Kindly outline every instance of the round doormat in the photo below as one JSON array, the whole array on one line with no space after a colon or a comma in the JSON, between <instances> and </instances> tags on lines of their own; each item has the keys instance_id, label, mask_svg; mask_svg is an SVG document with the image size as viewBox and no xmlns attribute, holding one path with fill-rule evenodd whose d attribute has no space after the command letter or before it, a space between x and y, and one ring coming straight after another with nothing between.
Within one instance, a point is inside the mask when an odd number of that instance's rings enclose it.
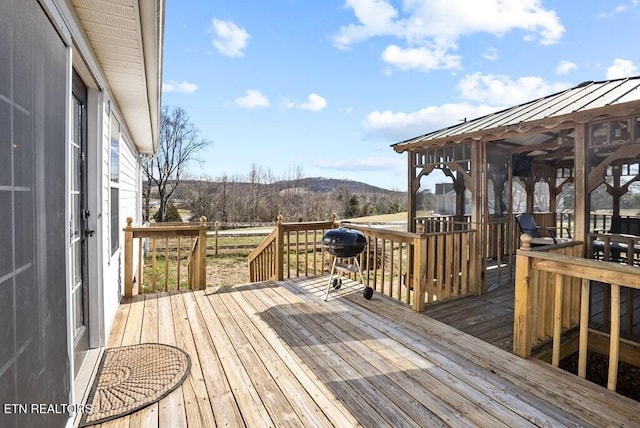
<instances>
[{"instance_id":1,"label":"round doormat","mask_svg":"<svg viewBox=\"0 0 640 428\"><path fill-rule=\"evenodd\" d=\"M127 415L156 402L163 398L180 385L189 373L191 362L188 354L180 349L169 345L153 343L142 344L106 349L90 394L87 403L91 405L91 412L83 415L80 423L81 427L100 423Z\"/></svg>"}]
</instances>

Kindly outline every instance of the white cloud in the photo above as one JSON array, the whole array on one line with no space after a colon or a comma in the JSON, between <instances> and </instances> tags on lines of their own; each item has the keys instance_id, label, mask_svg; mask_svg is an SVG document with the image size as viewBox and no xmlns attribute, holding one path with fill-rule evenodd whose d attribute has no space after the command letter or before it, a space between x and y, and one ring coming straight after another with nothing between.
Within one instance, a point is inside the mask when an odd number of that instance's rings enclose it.
<instances>
[{"instance_id":1,"label":"white cloud","mask_svg":"<svg viewBox=\"0 0 640 428\"><path fill-rule=\"evenodd\" d=\"M311 93L308 97L307 102L296 103L291 101L287 99L284 100L283 104L285 108L294 108L303 110L307 110L312 112L316 112L324 109L328 104L325 98L315 93Z\"/></svg>"},{"instance_id":2,"label":"white cloud","mask_svg":"<svg viewBox=\"0 0 640 428\"><path fill-rule=\"evenodd\" d=\"M614 8L611 12L604 12L597 15L597 17L602 18L607 18L611 17L615 15L640 6L640 0L632 0L629 2L620 4Z\"/></svg>"},{"instance_id":3,"label":"white cloud","mask_svg":"<svg viewBox=\"0 0 640 428\"><path fill-rule=\"evenodd\" d=\"M475 106L465 102L458 104L445 104L441 106L429 106L414 112L375 111L368 114L362 125L367 134L389 139L395 142L457 124L466 119L477 118L496 111L496 107L485 105Z\"/></svg>"},{"instance_id":4,"label":"white cloud","mask_svg":"<svg viewBox=\"0 0 640 428\"><path fill-rule=\"evenodd\" d=\"M606 79L615 79L634 76L638 74L638 68L632 61L624 59L616 58L611 66L607 68L606 73Z\"/></svg>"},{"instance_id":5,"label":"white cloud","mask_svg":"<svg viewBox=\"0 0 640 428\"><path fill-rule=\"evenodd\" d=\"M212 42L213 45L221 54L232 57L240 57L244 55L244 50L250 37L249 33L243 28L238 27L234 22L230 21L221 20L214 18L212 21L212 31L214 32L215 36Z\"/></svg>"},{"instance_id":6,"label":"white cloud","mask_svg":"<svg viewBox=\"0 0 640 428\"><path fill-rule=\"evenodd\" d=\"M459 97L465 101L437 106L428 106L413 112L375 111L368 114L362 123L362 127L367 135L391 140L397 142L460 123L461 121L475 119L493 113L510 106L515 105L558 92L571 86L565 83L549 83L538 77L532 76L519 78L514 80L505 76L476 73L462 77L457 86Z\"/></svg>"},{"instance_id":7,"label":"white cloud","mask_svg":"<svg viewBox=\"0 0 640 428\"><path fill-rule=\"evenodd\" d=\"M497 49L493 47L490 47L486 49L486 50L482 55L483 58L489 61L496 61L499 57L499 53Z\"/></svg>"},{"instance_id":8,"label":"white cloud","mask_svg":"<svg viewBox=\"0 0 640 428\"><path fill-rule=\"evenodd\" d=\"M457 88L460 92L460 96L466 100L487 103L493 105L515 105L558 92L571 86L565 83L549 83L540 77L536 76L526 76L513 80L507 76L477 73L464 76L458 84Z\"/></svg>"},{"instance_id":9,"label":"white cloud","mask_svg":"<svg viewBox=\"0 0 640 428\"><path fill-rule=\"evenodd\" d=\"M163 82L162 87L162 91L168 93L175 93L190 94L195 92L198 88L197 84L191 83L186 81L180 82L172 81L167 82Z\"/></svg>"},{"instance_id":10,"label":"white cloud","mask_svg":"<svg viewBox=\"0 0 640 428\"><path fill-rule=\"evenodd\" d=\"M382 35L388 35L401 32L400 26L394 21L397 18L398 14L394 7L385 0L346 0L345 8L352 8L360 24L352 24L341 27L339 31L333 38L334 46L340 49L348 49L351 45L375 36Z\"/></svg>"},{"instance_id":11,"label":"white cloud","mask_svg":"<svg viewBox=\"0 0 640 428\"><path fill-rule=\"evenodd\" d=\"M347 116L351 114L353 112L354 108L351 106L347 107L339 108L338 109L343 115Z\"/></svg>"},{"instance_id":12,"label":"white cloud","mask_svg":"<svg viewBox=\"0 0 640 428\"><path fill-rule=\"evenodd\" d=\"M234 100L234 104L240 107L248 109L254 109L262 107L269 107L270 103L267 97L258 90L247 90L245 97L239 97Z\"/></svg>"},{"instance_id":13,"label":"white cloud","mask_svg":"<svg viewBox=\"0 0 640 428\"><path fill-rule=\"evenodd\" d=\"M391 155L391 157L372 157L366 158L349 156L347 160L343 157L335 157L328 159L318 159L313 162L314 165L322 168L346 171L372 171L394 169L400 169L404 170L406 166L406 160L395 155Z\"/></svg>"},{"instance_id":14,"label":"white cloud","mask_svg":"<svg viewBox=\"0 0 640 428\"><path fill-rule=\"evenodd\" d=\"M576 69L577 69L577 65L574 63L570 61L561 61L561 62L556 69L556 73L559 75L565 75Z\"/></svg>"},{"instance_id":15,"label":"white cloud","mask_svg":"<svg viewBox=\"0 0 640 428\"><path fill-rule=\"evenodd\" d=\"M347 49L352 45L373 37L382 36L389 36L405 40L407 47L402 49L409 50L420 48L433 51L434 47L445 48L435 57L446 58L457 48L457 40L464 36L480 33L488 33L499 37L511 31L521 30L526 32L525 40L538 40L542 44L554 44L560 39L565 30L554 10L546 10L538 0L449 0L445 2L438 0L402 0L401 15L388 0L346 0L346 7L353 10L358 22L341 27L333 38L334 46L340 49ZM434 62L440 67L446 65L451 68L459 67L459 61ZM406 61L399 61L400 65L406 65Z\"/></svg>"},{"instance_id":16,"label":"white cloud","mask_svg":"<svg viewBox=\"0 0 640 428\"><path fill-rule=\"evenodd\" d=\"M390 45L382 52L382 59L386 62L393 65L402 70L416 69L426 71L436 69L449 69L460 68L460 63L461 57L454 55L447 54L447 47L436 48L431 50L425 47L411 48L404 49L394 45Z\"/></svg>"}]
</instances>

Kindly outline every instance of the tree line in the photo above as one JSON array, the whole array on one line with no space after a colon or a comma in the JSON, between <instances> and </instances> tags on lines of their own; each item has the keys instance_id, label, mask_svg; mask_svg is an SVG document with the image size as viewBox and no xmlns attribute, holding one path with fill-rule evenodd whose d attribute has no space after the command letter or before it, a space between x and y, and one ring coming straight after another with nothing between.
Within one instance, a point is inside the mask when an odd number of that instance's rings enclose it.
<instances>
[{"instance_id":1,"label":"tree line","mask_svg":"<svg viewBox=\"0 0 640 428\"><path fill-rule=\"evenodd\" d=\"M188 166L199 161L199 153L213 143L201 137L199 130L190 120L185 110L179 107L171 108L163 107L161 113L159 151L142 163L144 218L148 222L152 217L157 221L174 221L179 219L178 207L188 210L194 219L204 215L209 221L234 222L271 222L281 215L288 221L309 221L327 219L335 212L340 218L348 218L399 212L407 209L404 193L381 190L357 193L347 184L339 185L326 191L314 191L302 185L304 174L301 166L292 167L285 177L278 178L271 171L254 163L249 165L246 175L231 176L224 173L216 177L189 178ZM152 202L157 202L155 213L151 216Z\"/></svg>"},{"instance_id":2,"label":"tree line","mask_svg":"<svg viewBox=\"0 0 640 428\"><path fill-rule=\"evenodd\" d=\"M315 191L301 184L302 175L300 166L295 168L297 176L277 178L271 171L256 164L251 164L246 175L230 176L224 173L217 177L202 177L196 180L184 181L173 196L173 202L191 213L192 218L207 217L210 221L231 222L272 222L281 214L286 221L311 221L329 219L334 212L340 218L349 218L392 213L405 211L406 203L406 196L403 192L383 191L357 192L347 183L339 184L329 191Z\"/></svg>"}]
</instances>

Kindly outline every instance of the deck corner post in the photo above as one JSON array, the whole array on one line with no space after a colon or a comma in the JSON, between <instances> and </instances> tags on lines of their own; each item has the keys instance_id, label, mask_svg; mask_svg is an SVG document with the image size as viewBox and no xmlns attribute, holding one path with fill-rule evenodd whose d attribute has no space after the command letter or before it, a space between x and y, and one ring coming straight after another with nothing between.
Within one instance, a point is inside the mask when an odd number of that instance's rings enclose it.
<instances>
[{"instance_id":1,"label":"deck corner post","mask_svg":"<svg viewBox=\"0 0 640 428\"><path fill-rule=\"evenodd\" d=\"M199 261L198 266L199 272L197 286L200 291L206 289L206 268L207 246L207 223L206 225L207 218L203 216L200 219L200 225L198 241L199 241L199 252L198 257Z\"/></svg>"},{"instance_id":2,"label":"deck corner post","mask_svg":"<svg viewBox=\"0 0 640 428\"><path fill-rule=\"evenodd\" d=\"M414 239L413 269L413 309L417 312L423 312L425 309L425 287L426 273L427 241L426 237L422 235Z\"/></svg>"},{"instance_id":3,"label":"deck corner post","mask_svg":"<svg viewBox=\"0 0 640 428\"><path fill-rule=\"evenodd\" d=\"M125 237L124 248L124 293L125 297L133 297L133 232L132 228L133 218L131 217L127 217L127 226L123 229Z\"/></svg>"},{"instance_id":4,"label":"deck corner post","mask_svg":"<svg viewBox=\"0 0 640 428\"><path fill-rule=\"evenodd\" d=\"M337 214L332 212L331 217L332 228L336 228L339 227L340 224L338 220L337 219Z\"/></svg>"},{"instance_id":5,"label":"deck corner post","mask_svg":"<svg viewBox=\"0 0 640 428\"><path fill-rule=\"evenodd\" d=\"M531 356L532 333L532 312L533 290L530 280L532 271L531 260L526 254L517 253L516 258L515 297L513 339L513 353L523 358L527 358Z\"/></svg>"},{"instance_id":6,"label":"deck corner post","mask_svg":"<svg viewBox=\"0 0 640 428\"><path fill-rule=\"evenodd\" d=\"M276 225L277 234L276 235L276 249L275 260L276 270L275 274L278 281L282 281L284 278L284 271L283 267L284 259L284 238L283 215L279 214L277 218Z\"/></svg>"}]
</instances>

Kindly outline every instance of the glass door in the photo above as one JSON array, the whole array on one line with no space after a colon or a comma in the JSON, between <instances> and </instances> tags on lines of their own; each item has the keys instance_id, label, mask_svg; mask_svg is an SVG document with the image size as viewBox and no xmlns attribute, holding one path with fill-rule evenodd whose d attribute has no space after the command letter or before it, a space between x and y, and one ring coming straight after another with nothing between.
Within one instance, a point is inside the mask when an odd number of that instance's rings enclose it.
<instances>
[{"instance_id":1,"label":"glass door","mask_svg":"<svg viewBox=\"0 0 640 428\"><path fill-rule=\"evenodd\" d=\"M70 195L71 211L70 231L71 279L71 289L74 343L74 361L75 373L77 374L89 345L88 316L88 301L87 260L88 256L87 243L88 234L87 221L89 214L87 209L86 196L87 189L86 132L87 125L86 110L87 90L78 75L74 72L73 81L73 99L72 130L69 150L70 156Z\"/></svg>"}]
</instances>

